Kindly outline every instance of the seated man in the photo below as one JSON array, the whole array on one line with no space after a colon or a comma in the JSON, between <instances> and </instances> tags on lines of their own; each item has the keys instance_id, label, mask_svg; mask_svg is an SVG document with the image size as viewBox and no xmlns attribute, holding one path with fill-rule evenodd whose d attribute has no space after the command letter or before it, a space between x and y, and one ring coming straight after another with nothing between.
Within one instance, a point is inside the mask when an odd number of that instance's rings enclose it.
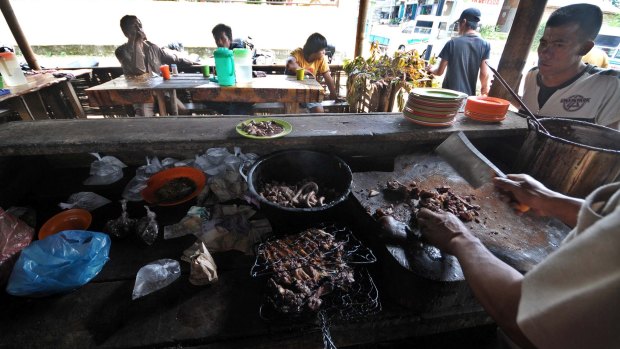
<instances>
[{"instance_id":1,"label":"seated man","mask_svg":"<svg viewBox=\"0 0 620 349\"><path fill-rule=\"evenodd\" d=\"M620 72L611 69L605 70L582 62L582 57L591 50L602 23L602 11L597 6L588 4L575 4L559 8L550 15L538 48L538 66L529 71L525 79L523 100L530 110L539 116L560 117L592 122L617 129L620 125Z\"/></svg>"},{"instance_id":2,"label":"seated man","mask_svg":"<svg viewBox=\"0 0 620 349\"><path fill-rule=\"evenodd\" d=\"M470 231L467 226L451 213L436 213L424 208L416 215L424 237L435 246L458 259L468 284L481 305L510 339L522 348L558 348L567 349L590 348L617 348L620 341L618 326L620 322L620 268L620 182L606 185L596 190L584 200L569 197L550 190L527 175L508 175L508 178L495 178L495 184L501 190L511 193L519 203L526 205L539 214L556 217L574 228L566 237L561 246L526 274L522 274L496 257Z\"/></svg>"},{"instance_id":3,"label":"seated man","mask_svg":"<svg viewBox=\"0 0 620 349\"><path fill-rule=\"evenodd\" d=\"M330 99L338 100L338 94L334 81L331 76L329 66L325 55L325 51L328 46L326 38L322 35L318 33L314 33L308 37L306 42L303 48L298 48L291 52L290 56L287 60L286 65L286 72L290 75L295 75L298 68L303 68L306 74L312 77L322 76L330 92ZM311 113L323 113L324 109L321 103L307 103L306 106Z\"/></svg>"},{"instance_id":4,"label":"seated man","mask_svg":"<svg viewBox=\"0 0 620 349\"><path fill-rule=\"evenodd\" d=\"M242 39L236 38L238 39L233 39L232 31L231 27L224 24L219 24L212 28L212 34L218 48L219 47L223 47L231 49L238 48L247 48Z\"/></svg>"},{"instance_id":5,"label":"seated man","mask_svg":"<svg viewBox=\"0 0 620 349\"><path fill-rule=\"evenodd\" d=\"M133 77L145 75L159 75L161 64L177 64L179 67L192 65L194 63L188 59L182 58L167 51L148 41L142 27L141 21L135 15L124 15L119 22L124 35L128 38L128 42L120 46L115 50L115 54L121 65L124 74L128 77ZM138 105L133 105L137 116L154 116L153 105L149 104L142 104ZM177 100L177 105L181 111L183 107L181 102Z\"/></svg>"},{"instance_id":6,"label":"seated man","mask_svg":"<svg viewBox=\"0 0 620 349\"><path fill-rule=\"evenodd\" d=\"M212 34L218 48L223 47L230 49L241 48L247 48L242 39L233 39L232 28L224 24L219 24L212 28ZM218 113L228 115L252 115L252 107L253 103L229 103L225 102L219 103L216 102L208 104ZM257 72L253 71L253 76L257 77L265 76L265 72ZM261 73L263 74L256 74Z\"/></svg>"}]
</instances>

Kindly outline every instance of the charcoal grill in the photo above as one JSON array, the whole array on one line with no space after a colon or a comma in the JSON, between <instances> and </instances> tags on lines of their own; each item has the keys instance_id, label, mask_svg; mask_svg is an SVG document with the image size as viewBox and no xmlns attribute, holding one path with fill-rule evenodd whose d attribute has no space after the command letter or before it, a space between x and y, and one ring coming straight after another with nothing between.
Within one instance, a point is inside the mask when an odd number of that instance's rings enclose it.
<instances>
[{"instance_id":1,"label":"charcoal grill","mask_svg":"<svg viewBox=\"0 0 620 349\"><path fill-rule=\"evenodd\" d=\"M264 295L264 301L259 310L260 317L269 321L308 321L318 320L323 337L325 348L336 348L331 338L329 327L331 320L352 320L377 313L381 310L381 306L377 288L369 273L362 265L375 262L376 258L371 250L362 245L360 241L356 238L348 227L338 224L322 224L315 227L334 237L334 250L338 247L342 247L342 260L352 267L355 281L345 290L338 288L328 294L321 297L322 303L318 312L314 313L307 310L299 313L283 313L277 310L275 306L269 299L268 294ZM275 261L270 260L267 256L266 250L268 245L280 243L284 240L274 237L259 245L256 252L257 258L251 270L252 277L267 277L273 273L272 263L282 263L282 259ZM302 239L287 239L287 247L293 251L297 248L304 248ZM317 256L311 252L306 258L308 265L316 265L312 262ZM290 258L300 261L298 254L293 253ZM326 252L326 260L330 260L329 252Z\"/></svg>"}]
</instances>

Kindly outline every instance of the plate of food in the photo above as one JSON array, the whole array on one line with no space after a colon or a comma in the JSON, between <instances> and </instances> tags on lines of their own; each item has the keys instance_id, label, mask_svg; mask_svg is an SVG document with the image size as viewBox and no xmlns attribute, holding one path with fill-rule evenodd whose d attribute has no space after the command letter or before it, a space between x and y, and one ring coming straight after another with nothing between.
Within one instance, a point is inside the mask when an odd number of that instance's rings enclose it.
<instances>
[{"instance_id":1,"label":"plate of food","mask_svg":"<svg viewBox=\"0 0 620 349\"><path fill-rule=\"evenodd\" d=\"M286 121L280 119L270 118L252 118L237 124L236 131L242 136L253 139L269 139L282 137L288 134L292 131L292 125Z\"/></svg>"},{"instance_id":2,"label":"plate of food","mask_svg":"<svg viewBox=\"0 0 620 349\"><path fill-rule=\"evenodd\" d=\"M206 180L205 174L199 169L191 167L178 167L174 168L168 169L159 172L149 178L147 182L147 187L142 190L141 194L144 200L150 204L162 206L171 206L180 204L189 200L197 196L205 186Z\"/></svg>"},{"instance_id":3,"label":"plate of food","mask_svg":"<svg viewBox=\"0 0 620 349\"><path fill-rule=\"evenodd\" d=\"M41 226L38 235L39 241L50 235L52 235L65 230L84 230L88 228L92 221L92 216L88 210L77 208L76 208L63 211L53 216Z\"/></svg>"}]
</instances>

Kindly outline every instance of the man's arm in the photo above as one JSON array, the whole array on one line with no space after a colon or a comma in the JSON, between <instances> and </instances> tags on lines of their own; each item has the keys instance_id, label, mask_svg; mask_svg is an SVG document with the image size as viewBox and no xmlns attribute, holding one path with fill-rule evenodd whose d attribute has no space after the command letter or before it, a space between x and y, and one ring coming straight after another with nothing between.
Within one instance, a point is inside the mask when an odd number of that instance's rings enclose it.
<instances>
[{"instance_id":1,"label":"man's arm","mask_svg":"<svg viewBox=\"0 0 620 349\"><path fill-rule=\"evenodd\" d=\"M488 95L489 89L489 75L490 77L489 69L486 63L487 61L486 59L481 62L480 69L479 77L481 84L481 94L484 95Z\"/></svg>"},{"instance_id":2,"label":"man's arm","mask_svg":"<svg viewBox=\"0 0 620 349\"><path fill-rule=\"evenodd\" d=\"M436 76L442 76L444 73L447 66L448 62L446 59L441 59L439 65L435 68L431 66L427 66L427 72L428 72Z\"/></svg>"},{"instance_id":3,"label":"man's arm","mask_svg":"<svg viewBox=\"0 0 620 349\"><path fill-rule=\"evenodd\" d=\"M541 183L537 181L529 175L521 174L510 174L505 178L494 178L494 183L496 187L505 192L509 193L520 203L528 206L539 215L555 217L559 219L570 227L574 227L577 222L577 217L584 200L571 197L553 191L547 188Z\"/></svg>"},{"instance_id":4,"label":"man's arm","mask_svg":"<svg viewBox=\"0 0 620 349\"><path fill-rule=\"evenodd\" d=\"M300 68L295 57L291 56L287 59L286 63L286 67L285 69L288 75L295 75L298 68Z\"/></svg>"},{"instance_id":5,"label":"man's arm","mask_svg":"<svg viewBox=\"0 0 620 349\"><path fill-rule=\"evenodd\" d=\"M332 77L331 76L330 71L328 71L323 74L323 78L325 79L325 82L330 92L330 99L335 100L338 98L338 92L336 89L334 81Z\"/></svg>"},{"instance_id":6,"label":"man's arm","mask_svg":"<svg viewBox=\"0 0 620 349\"><path fill-rule=\"evenodd\" d=\"M487 312L513 341L524 348L533 348L532 344L525 336L516 322L521 292L521 285L523 277L519 272L494 256L469 230L456 216L450 213L435 213L423 207L417 215L418 222L422 228L422 233L427 240L444 252L455 256L458 260L468 283L475 296Z\"/></svg>"}]
</instances>

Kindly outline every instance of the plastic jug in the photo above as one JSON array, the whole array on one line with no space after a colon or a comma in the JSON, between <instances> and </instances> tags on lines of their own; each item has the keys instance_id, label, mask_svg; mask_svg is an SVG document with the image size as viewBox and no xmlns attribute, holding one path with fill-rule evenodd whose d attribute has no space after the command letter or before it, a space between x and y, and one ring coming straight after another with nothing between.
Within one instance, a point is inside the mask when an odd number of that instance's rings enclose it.
<instances>
[{"instance_id":1,"label":"plastic jug","mask_svg":"<svg viewBox=\"0 0 620 349\"><path fill-rule=\"evenodd\" d=\"M235 83L235 70L233 56L233 51L226 48L217 48L214 52L217 79L220 86L233 86Z\"/></svg>"},{"instance_id":2,"label":"plastic jug","mask_svg":"<svg viewBox=\"0 0 620 349\"><path fill-rule=\"evenodd\" d=\"M1 73L5 84L9 86L17 86L27 84L26 78L18 63L16 56L13 52L0 52L0 75Z\"/></svg>"},{"instance_id":3,"label":"plastic jug","mask_svg":"<svg viewBox=\"0 0 620 349\"><path fill-rule=\"evenodd\" d=\"M236 83L241 83L250 82L252 79L252 65L251 50L244 48L234 48L233 51L236 79Z\"/></svg>"}]
</instances>

